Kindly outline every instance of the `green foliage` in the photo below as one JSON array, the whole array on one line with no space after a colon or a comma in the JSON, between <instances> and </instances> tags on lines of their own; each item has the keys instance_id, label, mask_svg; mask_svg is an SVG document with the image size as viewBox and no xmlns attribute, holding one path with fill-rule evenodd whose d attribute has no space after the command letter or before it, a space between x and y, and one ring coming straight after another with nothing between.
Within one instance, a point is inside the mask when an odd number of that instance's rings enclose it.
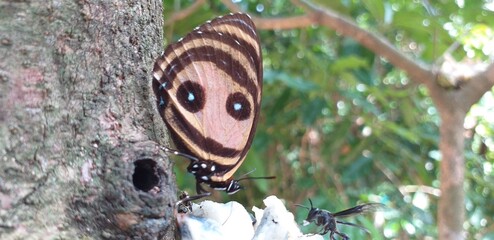
<instances>
[{"instance_id":1,"label":"green foliage","mask_svg":"<svg viewBox=\"0 0 494 240\"><path fill-rule=\"evenodd\" d=\"M247 189L235 195L233 199L259 205L264 197L274 194L287 200L287 205L306 203L309 196L316 206L333 212L353 206L360 202L380 202L386 204L391 210L378 213L383 222L376 227L367 217L358 222L371 230L372 239L416 239L437 238L436 219L440 155L438 149L438 132L439 116L424 87L410 84L407 76L384 60L352 40L338 35L329 28L310 27L303 29L260 31L264 60L264 88L261 118L253 145L247 158L237 175L257 169L252 175L259 176L277 175L277 179L246 182ZM494 16L484 1L470 1L461 7L454 1L315 1L355 20L363 28L379 32L399 49L423 62L434 62L455 42L461 43L465 50L454 51L453 55L459 59L470 57L485 60L486 56L492 56ZM494 239L494 170L494 119L491 93L475 107L465 123L473 123L466 129L467 193L467 222L465 227L471 237L477 239ZM236 1L242 9L259 16L294 16L304 12L287 1L249 1ZM174 25L174 39L179 38L206 19L229 12L222 4L215 0L197 13ZM183 165L177 171L179 185L194 188L193 178L185 173ZM341 228L353 239L363 239L366 233L354 228ZM305 209L291 207L300 223L308 214ZM169 16L175 10L169 7L165 9L165 16ZM174 6L173 1L165 1L165 6ZM314 233L314 228L303 228ZM489 118L484 114L490 112Z\"/></svg>"}]
</instances>

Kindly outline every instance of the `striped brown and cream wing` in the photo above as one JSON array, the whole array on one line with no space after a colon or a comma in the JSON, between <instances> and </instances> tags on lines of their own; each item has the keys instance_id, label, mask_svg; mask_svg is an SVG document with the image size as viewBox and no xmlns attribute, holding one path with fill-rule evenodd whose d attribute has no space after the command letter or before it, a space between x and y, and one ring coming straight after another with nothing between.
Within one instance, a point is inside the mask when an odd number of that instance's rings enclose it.
<instances>
[{"instance_id":1,"label":"striped brown and cream wing","mask_svg":"<svg viewBox=\"0 0 494 240\"><path fill-rule=\"evenodd\" d=\"M224 181L229 178L241 164L252 142L259 114L262 88L262 66L261 51L258 37L253 23L248 15L238 13L217 18L198 27L179 41L168 46L162 56L157 59L153 72L153 88L157 98L158 109L171 134L178 149L203 161L210 161L215 163L213 181Z\"/></svg>"}]
</instances>

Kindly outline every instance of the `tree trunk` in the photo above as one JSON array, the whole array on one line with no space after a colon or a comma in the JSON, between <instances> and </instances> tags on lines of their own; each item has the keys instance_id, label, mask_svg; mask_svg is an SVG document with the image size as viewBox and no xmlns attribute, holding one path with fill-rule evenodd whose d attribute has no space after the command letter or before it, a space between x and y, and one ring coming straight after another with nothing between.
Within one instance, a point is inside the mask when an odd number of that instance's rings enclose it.
<instances>
[{"instance_id":1,"label":"tree trunk","mask_svg":"<svg viewBox=\"0 0 494 240\"><path fill-rule=\"evenodd\" d=\"M460 111L441 112L441 118L442 122L440 126L440 138L439 148L442 154L440 177L441 187L441 197L439 198L438 221L440 225L439 232L439 239L457 240L465 238L463 224L465 217L465 193L463 189L465 174L463 123L467 112Z\"/></svg>"},{"instance_id":2,"label":"tree trunk","mask_svg":"<svg viewBox=\"0 0 494 240\"><path fill-rule=\"evenodd\" d=\"M0 239L109 238L141 238L146 239L173 238L175 228L173 210L176 199L176 188L171 164L159 150L157 141L165 137L164 125L156 114L154 98L149 88L153 61L162 50L162 30L163 22L161 1L78 1L62 0L58 1L0 1L0 124Z\"/></svg>"},{"instance_id":3,"label":"tree trunk","mask_svg":"<svg viewBox=\"0 0 494 240\"><path fill-rule=\"evenodd\" d=\"M432 99L433 99L441 117L439 149L442 155L440 166L440 184L441 196L438 202L438 231L439 239L458 240L466 238L463 226L465 219L465 194L463 189L465 174L464 141L464 128L463 123L471 104L466 103L472 96L468 97L464 94L466 89L456 90L447 90L431 84L429 87Z\"/></svg>"}]
</instances>

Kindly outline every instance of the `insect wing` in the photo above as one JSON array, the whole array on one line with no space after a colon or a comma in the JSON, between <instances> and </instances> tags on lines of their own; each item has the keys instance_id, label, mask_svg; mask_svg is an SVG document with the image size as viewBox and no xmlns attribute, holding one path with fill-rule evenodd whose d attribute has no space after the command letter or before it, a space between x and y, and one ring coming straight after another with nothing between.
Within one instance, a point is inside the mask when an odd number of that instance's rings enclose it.
<instances>
[{"instance_id":1,"label":"insect wing","mask_svg":"<svg viewBox=\"0 0 494 240\"><path fill-rule=\"evenodd\" d=\"M346 217L373 212L374 212L378 211L384 208L384 205L379 203L368 203L366 204L358 205L354 207L338 212L333 214L333 216L341 218Z\"/></svg>"},{"instance_id":2,"label":"insect wing","mask_svg":"<svg viewBox=\"0 0 494 240\"><path fill-rule=\"evenodd\" d=\"M229 178L242 162L252 142L259 114L262 88L262 61L259 40L252 21L246 14L232 14L212 20L197 28L182 39L168 46L164 54L155 62L153 88L157 97L158 109L172 136L179 150L202 159L216 163L220 166L217 172L230 173L223 178Z\"/></svg>"}]
</instances>

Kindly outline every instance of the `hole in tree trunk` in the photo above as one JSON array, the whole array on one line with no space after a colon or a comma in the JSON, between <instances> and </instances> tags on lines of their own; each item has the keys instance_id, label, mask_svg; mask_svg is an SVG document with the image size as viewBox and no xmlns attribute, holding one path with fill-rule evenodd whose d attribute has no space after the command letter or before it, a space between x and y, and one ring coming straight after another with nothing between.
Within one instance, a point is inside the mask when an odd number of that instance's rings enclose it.
<instances>
[{"instance_id":1,"label":"hole in tree trunk","mask_svg":"<svg viewBox=\"0 0 494 240\"><path fill-rule=\"evenodd\" d=\"M148 159L142 159L134 162L135 167L134 172L132 176L133 180L133 185L138 189L147 192L152 189L159 186L160 179L159 177L157 164L154 160Z\"/></svg>"}]
</instances>

